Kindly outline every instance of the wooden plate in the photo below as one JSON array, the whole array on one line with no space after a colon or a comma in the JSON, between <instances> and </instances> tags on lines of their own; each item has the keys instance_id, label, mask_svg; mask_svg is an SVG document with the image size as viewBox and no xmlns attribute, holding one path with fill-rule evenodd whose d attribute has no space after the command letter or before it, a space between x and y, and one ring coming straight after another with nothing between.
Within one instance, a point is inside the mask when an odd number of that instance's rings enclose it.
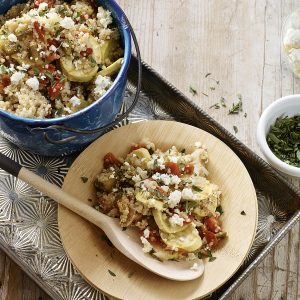
<instances>
[{"instance_id":1,"label":"wooden plate","mask_svg":"<svg viewBox=\"0 0 300 300\"><path fill-rule=\"evenodd\" d=\"M209 153L209 160L208 169L210 173L209 178L220 187L223 195L222 205L224 212L221 218L224 230L228 233L228 238L214 254L217 259L211 262L205 261L205 272L201 278L187 282L177 282L162 278L141 267L127 258L111 246L105 239L101 230L60 205L58 213L58 224L65 251L82 276L92 285L106 294L119 299L156 299L199 299L211 293L223 284L238 270L245 258L252 244L256 230L258 209L255 190L249 175L243 164L231 149L218 139L206 132L197 128L177 122L165 121L146 121L125 126L112 131L104 135L87 148L76 160L71 167L64 181L63 189L67 192L92 205L94 204L88 199L95 199L95 193L93 185L93 179L102 168L102 159L107 152L112 152L117 156L126 156L131 144L139 142L146 137L155 143L158 148L165 149L173 145L191 152L196 141L200 141L207 146ZM84 184L80 177L87 177L88 181ZM241 215L242 210L247 215Z\"/></svg>"}]
</instances>

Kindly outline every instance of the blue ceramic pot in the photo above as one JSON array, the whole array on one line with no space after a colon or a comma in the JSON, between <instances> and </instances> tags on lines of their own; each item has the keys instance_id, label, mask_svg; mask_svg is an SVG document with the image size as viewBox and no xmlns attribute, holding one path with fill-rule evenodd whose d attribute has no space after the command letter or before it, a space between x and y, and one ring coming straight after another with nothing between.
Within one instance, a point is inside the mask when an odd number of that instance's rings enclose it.
<instances>
[{"instance_id":1,"label":"blue ceramic pot","mask_svg":"<svg viewBox=\"0 0 300 300\"><path fill-rule=\"evenodd\" d=\"M48 127L57 125L82 130L92 130L107 125L115 119L121 108L127 81L127 71L130 63L131 55L131 39L130 24L128 24L124 13L114 0L96 0L95 2L111 11L114 21L120 32L122 45L124 52L124 62L120 71L113 84L106 94L89 106L71 115L64 117L52 119L33 119L20 117L2 110L0 110L0 134L19 147L37 154L52 156L58 156L72 153L81 150L91 142L105 132L101 131L93 134L80 134ZM0 14L4 13L17 3L23 3L28 1L16 0L0 0ZM45 133L50 140L57 141L75 137L72 141L60 144L53 144L45 139Z\"/></svg>"}]
</instances>

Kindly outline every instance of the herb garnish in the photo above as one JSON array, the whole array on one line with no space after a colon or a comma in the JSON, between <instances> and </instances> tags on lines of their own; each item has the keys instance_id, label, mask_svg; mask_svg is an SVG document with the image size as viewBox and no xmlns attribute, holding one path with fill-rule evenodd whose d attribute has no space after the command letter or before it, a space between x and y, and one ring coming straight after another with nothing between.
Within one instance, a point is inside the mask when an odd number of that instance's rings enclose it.
<instances>
[{"instance_id":1,"label":"herb garnish","mask_svg":"<svg viewBox=\"0 0 300 300\"><path fill-rule=\"evenodd\" d=\"M53 77L52 73L51 73L47 71L43 74L50 79L52 83L54 81L54 77Z\"/></svg>"},{"instance_id":2,"label":"herb garnish","mask_svg":"<svg viewBox=\"0 0 300 300\"><path fill-rule=\"evenodd\" d=\"M197 192L202 192L202 189L194 185L193 184L192 189Z\"/></svg>"},{"instance_id":3,"label":"herb garnish","mask_svg":"<svg viewBox=\"0 0 300 300\"><path fill-rule=\"evenodd\" d=\"M245 211L243 211L245 210L241 211L241 215L246 215Z\"/></svg>"},{"instance_id":4,"label":"herb garnish","mask_svg":"<svg viewBox=\"0 0 300 300\"><path fill-rule=\"evenodd\" d=\"M184 147L180 152L183 154L185 154L186 150Z\"/></svg>"},{"instance_id":5,"label":"herb garnish","mask_svg":"<svg viewBox=\"0 0 300 300\"><path fill-rule=\"evenodd\" d=\"M92 67L94 67L98 64L97 63L92 55L89 59L92 65Z\"/></svg>"},{"instance_id":6,"label":"herb garnish","mask_svg":"<svg viewBox=\"0 0 300 300\"><path fill-rule=\"evenodd\" d=\"M238 127L234 125L233 128L233 129L236 135L237 132L238 134Z\"/></svg>"},{"instance_id":7,"label":"herb garnish","mask_svg":"<svg viewBox=\"0 0 300 300\"><path fill-rule=\"evenodd\" d=\"M219 212L221 216L224 212L223 209L221 205L220 205L216 208L216 212Z\"/></svg>"},{"instance_id":8,"label":"herb garnish","mask_svg":"<svg viewBox=\"0 0 300 300\"><path fill-rule=\"evenodd\" d=\"M128 278L131 278L133 276L134 272L129 272L128 274Z\"/></svg>"},{"instance_id":9,"label":"herb garnish","mask_svg":"<svg viewBox=\"0 0 300 300\"><path fill-rule=\"evenodd\" d=\"M108 269L109 274L114 277L116 277L116 274L110 270Z\"/></svg>"},{"instance_id":10,"label":"herb garnish","mask_svg":"<svg viewBox=\"0 0 300 300\"><path fill-rule=\"evenodd\" d=\"M211 86L210 89L210 90L214 91L212 90L215 90L215 87Z\"/></svg>"},{"instance_id":11,"label":"herb garnish","mask_svg":"<svg viewBox=\"0 0 300 300\"><path fill-rule=\"evenodd\" d=\"M205 76L205 78L206 78L211 75L211 73L207 73Z\"/></svg>"},{"instance_id":12,"label":"herb garnish","mask_svg":"<svg viewBox=\"0 0 300 300\"><path fill-rule=\"evenodd\" d=\"M81 179L83 183L86 183L88 180L88 178L84 176L82 176Z\"/></svg>"},{"instance_id":13,"label":"herb garnish","mask_svg":"<svg viewBox=\"0 0 300 300\"><path fill-rule=\"evenodd\" d=\"M194 87L190 86L189 88L189 92L194 96L197 95L197 91Z\"/></svg>"},{"instance_id":14,"label":"herb garnish","mask_svg":"<svg viewBox=\"0 0 300 300\"><path fill-rule=\"evenodd\" d=\"M285 116L277 118L275 124L271 126L271 128L267 136L267 142L271 150L279 159L288 164L293 166L300 167L300 115L292 117Z\"/></svg>"},{"instance_id":15,"label":"herb garnish","mask_svg":"<svg viewBox=\"0 0 300 300\"><path fill-rule=\"evenodd\" d=\"M243 105L242 101L242 97L239 93L237 96L238 96L238 101L239 102L235 103L232 104L232 108L229 110L229 114L239 114L239 112L243 111L243 109L242 105Z\"/></svg>"},{"instance_id":16,"label":"herb garnish","mask_svg":"<svg viewBox=\"0 0 300 300\"><path fill-rule=\"evenodd\" d=\"M202 93L203 95L207 97L208 97L208 94L207 94L203 92Z\"/></svg>"},{"instance_id":17,"label":"herb garnish","mask_svg":"<svg viewBox=\"0 0 300 300\"><path fill-rule=\"evenodd\" d=\"M216 103L214 104L208 108L212 108L219 109L220 108L220 104L218 103Z\"/></svg>"},{"instance_id":18,"label":"herb garnish","mask_svg":"<svg viewBox=\"0 0 300 300\"><path fill-rule=\"evenodd\" d=\"M185 204L185 212L188 213L195 208L198 204L197 202L190 201L186 201Z\"/></svg>"},{"instance_id":19,"label":"herb garnish","mask_svg":"<svg viewBox=\"0 0 300 300\"><path fill-rule=\"evenodd\" d=\"M209 262L211 262L215 260L217 258L213 256L211 251L209 250L207 250L207 255L209 258Z\"/></svg>"},{"instance_id":20,"label":"herb garnish","mask_svg":"<svg viewBox=\"0 0 300 300\"><path fill-rule=\"evenodd\" d=\"M226 107L225 98L223 97L220 98L220 103L222 107Z\"/></svg>"}]
</instances>

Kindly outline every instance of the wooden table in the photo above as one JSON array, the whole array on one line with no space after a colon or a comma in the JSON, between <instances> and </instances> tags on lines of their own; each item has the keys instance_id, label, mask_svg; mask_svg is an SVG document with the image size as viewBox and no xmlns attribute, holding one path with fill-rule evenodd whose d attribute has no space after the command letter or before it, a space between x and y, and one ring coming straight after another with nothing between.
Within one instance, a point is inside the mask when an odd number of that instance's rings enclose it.
<instances>
[{"instance_id":1,"label":"wooden table","mask_svg":"<svg viewBox=\"0 0 300 300\"><path fill-rule=\"evenodd\" d=\"M153 67L230 131L234 132L233 125L238 128L237 137L256 152L260 154L255 137L256 125L262 111L277 98L289 94L300 93L300 80L295 79L285 65L281 52L280 38L282 25L286 16L300 5L300 1L292 0L271 1L261 0L257 1L253 0L117 0L126 12L134 27L140 44L143 59ZM300 253L299 244L300 224L297 225L247 279L234 294L232 299L300 299L299 260ZM1 253L0 258L0 298L8 300L23 300L49 299L20 269ZM228 107L237 101L237 94L241 94L247 118L242 115L228 115ZM209 108L222 97L226 99L227 108ZM191 85L198 92L194 97L189 90ZM300 185L295 179L294 184ZM211 73L207 78L204 76Z\"/></svg>"}]
</instances>

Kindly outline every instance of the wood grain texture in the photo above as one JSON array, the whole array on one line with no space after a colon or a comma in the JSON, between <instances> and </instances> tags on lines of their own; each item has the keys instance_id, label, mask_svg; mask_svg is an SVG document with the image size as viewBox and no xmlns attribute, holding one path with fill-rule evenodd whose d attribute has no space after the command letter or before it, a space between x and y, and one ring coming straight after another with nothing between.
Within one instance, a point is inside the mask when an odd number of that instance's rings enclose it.
<instances>
[{"instance_id":1,"label":"wood grain texture","mask_svg":"<svg viewBox=\"0 0 300 300\"><path fill-rule=\"evenodd\" d=\"M139 266L122 255L118 251L114 251L106 245L106 241L99 238L104 233L87 221L60 205L58 213L58 225L64 248L69 257L77 269L87 281L107 294L119 299L171 299L185 300L202 298L208 295L230 278L239 267L245 258L252 244L256 230L257 216L257 202L255 190L247 170L234 152L222 142L210 134L202 130L191 126L169 121L149 121L129 125L115 130L107 134L92 144L75 160L66 177L63 186L63 190L71 195L78 197L84 206L93 205L88 199L92 199L96 203L94 180L103 167L103 157L111 151L117 157L126 157L132 144L140 143L145 137L154 143L156 147L165 151L174 145L179 149L185 148L188 154L193 152L195 143L200 141L207 146L209 153L209 180L219 186L222 193L222 206L225 212L221 219L222 225L229 237L213 254L218 258L211 263L204 259L205 269L204 274L199 278L191 281L179 282L165 279L154 274ZM137 240L137 249L141 250L142 244ZM117 275L113 278L107 270L111 270ZM128 274L134 271L134 278L128 278ZM83 183L81 177L89 178L88 182ZM241 215L241 211L248 212L245 216ZM246 197L247 201L243 201Z\"/></svg>"},{"instance_id":2,"label":"wood grain texture","mask_svg":"<svg viewBox=\"0 0 300 300\"><path fill-rule=\"evenodd\" d=\"M256 124L263 109L277 98L286 95L300 92L300 80L295 78L287 68L280 51L280 37L282 25L287 15L300 6L299 0L180 0L117 0L126 12L136 31L144 59L178 88L192 99L232 133L234 125L238 127L237 137L256 152L260 154L255 138ZM298 224L266 258L233 295L233 300L248 299L300 299L300 266L299 262L300 254L299 242L300 224ZM9 289L19 289L21 294L25 294L24 285L16 286L13 279L9 275L13 265L4 255L0 253L0 273L2 285L0 292L0 300L12 300L7 297ZM240 115L227 116L228 108L212 109L208 108L218 101L221 96L225 97L228 106L237 100L236 93L241 93L247 118ZM213 77L221 83L211 90L215 85L214 80L204 77L210 71ZM193 96L188 92L191 84L197 89L199 95ZM33 292L37 288L26 284ZM299 180L293 182L300 187ZM21 271L18 276L24 277ZM208 94L208 98L202 92Z\"/></svg>"}]
</instances>

